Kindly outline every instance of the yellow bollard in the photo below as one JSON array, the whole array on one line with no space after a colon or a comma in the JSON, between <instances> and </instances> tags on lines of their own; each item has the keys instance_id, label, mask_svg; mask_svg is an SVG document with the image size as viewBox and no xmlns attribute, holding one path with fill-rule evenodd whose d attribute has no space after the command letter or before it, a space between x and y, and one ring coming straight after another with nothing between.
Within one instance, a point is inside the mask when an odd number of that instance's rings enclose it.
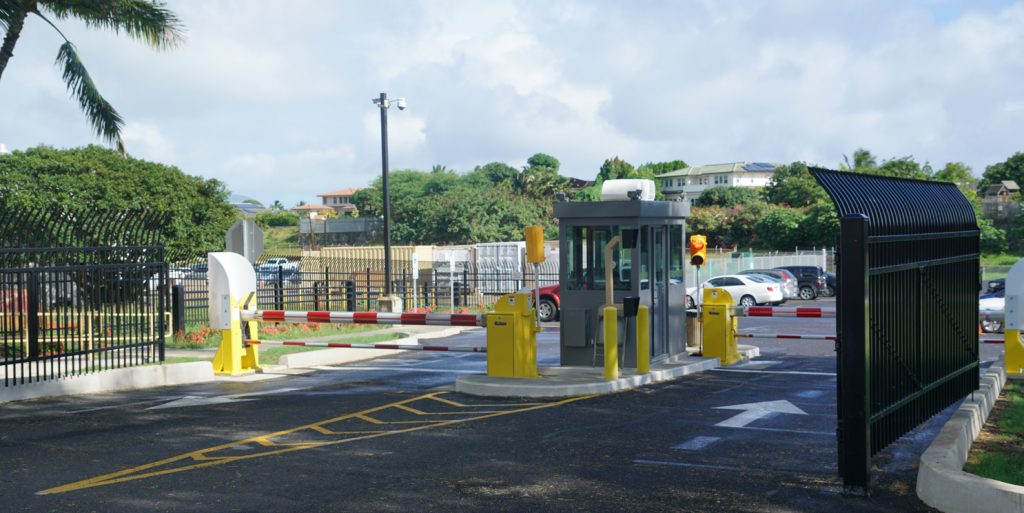
<instances>
[{"instance_id":1,"label":"yellow bollard","mask_svg":"<svg viewBox=\"0 0 1024 513\"><path fill-rule=\"evenodd\" d=\"M645 374L650 372L650 346L649 313L649 308L643 304L638 307L636 326L637 356L637 372L640 374Z\"/></svg>"},{"instance_id":2,"label":"yellow bollard","mask_svg":"<svg viewBox=\"0 0 1024 513\"><path fill-rule=\"evenodd\" d=\"M1021 339L1021 331L1008 329L1005 332L1005 353L1006 373L1009 375L1024 375L1024 340Z\"/></svg>"},{"instance_id":3,"label":"yellow bollard","mask_svg":"<svg viewBox=\"0 0 1024 513\"><path fill-rule=\"evenodd\" d=\"M603 376L605 380L616 380L619 376L617 346L617 309L613 306L606 306L603 311L604 315L604 372Z\"/></svg>"}]
</instances>

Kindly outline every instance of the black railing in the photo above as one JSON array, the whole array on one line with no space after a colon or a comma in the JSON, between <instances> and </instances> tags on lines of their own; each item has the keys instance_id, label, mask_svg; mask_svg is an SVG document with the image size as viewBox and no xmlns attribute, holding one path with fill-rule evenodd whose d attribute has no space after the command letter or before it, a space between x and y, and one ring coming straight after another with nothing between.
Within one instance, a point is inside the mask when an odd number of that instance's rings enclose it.
<instances>
[{"instance_id":1,"label":"black railing","mask_svg":"<svg viewBox=\"0 0 1024 513\"><path fill-rule=\"evenodd\" d=\"M121 213L75 213L1 209L0 230L3 234L0 250L0 381L6 386L53 379L103 370L163 361L163 347L169 312L167 274L163 247L153 243L155 227L162 222L162 218Z\"/></svg>"},{"instance_id":2,"label":"black railing","mask_svg":"<svg viewBox=\"0 0 1024 513\"><path fill-rule=\"evenodd\" d=\"M287 266L267 265L266 261L280 255L266 254L254 266L257 276L257 306L262 309L361 311L375 310L379 299L384 293L383 261L345 258L290 257ZM524 273L501 270L480 270L457 264L454 271L448 269L448 263L419 262L420 270L414 274L410 261L394 261L392 290L401 297L406 310L417 309L441 310L482 308L490 305L502 295L533 286L534 275L528 270ZM172 283L180 285L185 313L183 319L187 326L194 328L208 323L208 300L206 260L202 258L173 265L170 274ZM542 286L558 284L558 273L543 273L539 275Z\"/></svg>"},{"instance_id":3,"label":"black railing","mask_svg":"<svg viewBox=\"0 0 1024 513\"><path fill-rule=\"evenodd\" d=\"M813 174L835 202L841 222L838 262L839 295L837 299L838 359L839 472L848 491L866 491L870 481L870 458L909 431L978 388L979 380L978 322L979 232L972 206L954 184L912 180L812 169Z\"/></svg>"}]
</instances>

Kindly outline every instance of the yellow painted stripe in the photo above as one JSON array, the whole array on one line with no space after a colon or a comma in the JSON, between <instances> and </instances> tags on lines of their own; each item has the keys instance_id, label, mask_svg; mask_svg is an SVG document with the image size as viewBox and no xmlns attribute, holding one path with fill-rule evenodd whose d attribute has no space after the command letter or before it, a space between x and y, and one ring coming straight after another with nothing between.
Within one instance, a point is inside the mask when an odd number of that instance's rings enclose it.
<instances>
[{"instance_id":1,"label":"yellow painted stripe","mask_svg":"<svg viewBox=\"0 0 1024 513\"><path fill-rule=\"evenodd\" d=\"M348 419L356 419L384 424L403 424L410 421L385 422L367 416L369 414L423 400L432 400L460 407L469 406L436 397L444 392L435 392L314 423L223 444L163 459L146 464L51 488L36 493L40 495L62 493L165 475L268 456L278 455L308 449L365 440L447 426L559 406L594 397L589 395L547 403L531 403L518 409L490 412L476 412L477 416L460 419L414 422L421 425L387 431L377 432L332 441L275 443L270 439L306 430L323 434L322 426ZM282 447L282 448L259 453L234 456L208 456L207 454L237 446L253 443L269 447ZM188 460L202 462L169 468L157 469ZM520 405L489 404L488 407Z\"/></svg>"}]
</instances>

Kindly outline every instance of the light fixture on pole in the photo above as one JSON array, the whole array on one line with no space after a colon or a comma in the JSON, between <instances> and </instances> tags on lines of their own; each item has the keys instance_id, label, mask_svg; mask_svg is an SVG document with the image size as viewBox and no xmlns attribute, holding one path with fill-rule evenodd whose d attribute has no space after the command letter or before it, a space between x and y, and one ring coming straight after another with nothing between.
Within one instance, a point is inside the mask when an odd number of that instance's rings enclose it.
<instances>
[{"instance_id":1,"label":"light fixture on pole","mask_svg":"<svg viewBox=\"0 0 1024 513\"><path fill-rule=\"evenodd\" d=\"M388 99L387 94L382 92L379 96L371 101L380 108L381 120L382 164L382 197L384 224L384 247L385 269L385 287L384 294L390 302L392 298L392 270L390 226L390 206L388 169L388 144L387 111L393 103L400 110L406 109L406 102L404 98ZM400 305L397 310L401 311Z\"/></svg>"}]
</instances>

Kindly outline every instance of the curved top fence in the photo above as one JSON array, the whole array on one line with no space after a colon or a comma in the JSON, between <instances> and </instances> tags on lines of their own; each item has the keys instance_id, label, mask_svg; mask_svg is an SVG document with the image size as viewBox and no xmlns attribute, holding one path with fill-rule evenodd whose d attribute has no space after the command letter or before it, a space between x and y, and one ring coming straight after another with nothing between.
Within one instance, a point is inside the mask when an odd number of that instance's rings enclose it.
<instances>
[{"instance_id":1,"label":"curved top fence","mask_svg":"<svg viewBox=\"0 0 1024 513\"><path fill-rule=\"evenodd\" d=\"M825 189L834 202L840 218L852 214L863 214L868 216L868 235L896 235L978 230L974 208L953 183L896 178L811 168L810 172Z\"/></svg>"}]
</instances>

